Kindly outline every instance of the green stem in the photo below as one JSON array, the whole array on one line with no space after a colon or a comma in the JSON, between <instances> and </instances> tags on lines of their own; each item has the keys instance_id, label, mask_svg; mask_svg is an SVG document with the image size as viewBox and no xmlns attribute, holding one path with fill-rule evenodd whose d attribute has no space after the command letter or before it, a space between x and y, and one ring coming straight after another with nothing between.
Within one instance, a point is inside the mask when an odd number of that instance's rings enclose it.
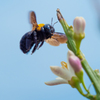
<instances>
[{"instance_id":1,"label":"green stem","mask_svg":"<svg viewBox=\"0 0 100 100\"><path fill-rule=\"evenodd\" d=\"M82 90L80 86L81 85L77 85L76 89L78 90L81 95L85 96L85 95Z\"/></svg>"},{"instance_id":2,"label":"green stem","mask_svg":"<svg viewBox=\"0 0 100 100\"><path fill-rule=\"evenodd\" d=\"M87 59L83 59L81 62L81 63L83 67L90 79L94 86L97 93L100 93L100 84L97 83L100 81L98 81L94 72L90 66L89 65L87 61L85 60Z\"/></svg>"},{"instance_id":3,"label":"green stem","mask_svg":"<svg viewBox=\"0 0 100 100\"><path fill-rule=\"evenodd\" d=\"M81 88L79 83L77 83L75 87L79 92L80 94L89 99L96 100L96 96L92 95L88 92L87 94L84 94Z\"/></svg>"},{"instance_id":4,"label":"green stem","mask_svg":"<svg viewBox=\"0 0 100 100\"><path fill-rule=\"evenodd\" d=\"M80 52L80 48L81 40L76 41L78 40L75 41L77 50L77 54L78 56Z\"/></svg>"},{"instance_id":5,"label":"green stem","mask_svg":"<svg viewBox=\"0 0 100 100\"><path fill-rule=\"evenodd\" d=\"M88 94L89 92L89 91L86 87L84 82L83 80L82 84L84 88L87 92Z\"/></svg>"},{"instance_id":6,"label":"green stem","mask_svg":"<svg viewBox=\"0 0 100 100\"><path fill-rule=\"evenodd\" d=\"M76 50L75 42L69 37L67 44L68 48L74 52L76 56L77 52L77 48Z\"/></svg>"}]
</instances>

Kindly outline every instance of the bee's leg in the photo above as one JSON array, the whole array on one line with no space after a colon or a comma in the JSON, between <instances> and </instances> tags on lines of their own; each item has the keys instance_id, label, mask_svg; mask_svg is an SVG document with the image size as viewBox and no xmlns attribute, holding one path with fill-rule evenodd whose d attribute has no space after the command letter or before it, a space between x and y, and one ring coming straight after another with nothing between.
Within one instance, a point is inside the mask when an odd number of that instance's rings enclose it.
<instances>
[{"instance_id":1,"label":"bee's leg","mask_svg":"<svg viewBox=\"0 0 100 100\"><path fill-rule=\"evenodd\" d=\"M35 52L37 48L39 43L35 44L35 45L32 51L31 55Z\"/></svg>"},{"instance_id":2,"label":"bee's leg","mask_svg":"<svg viewBox=\"0 0 100 100\"><path fill-rule=\"evenodd\" d=\"M37 50L44 44L44 40L45 38L46 40L46 36L44 32L45 32L43 27L41 28L42 34L40 34L40 38L44 39L42 41L41 39L41 42L37 49Z\"/></svg>"},{"instance_id":3,"label":"bee's leg","mask_svg":"<svg viewBox=\"0 0 100 100\"><path fill-rule=\"evenodd\" d=\"M44 43L44 42L43 40L37 49L38 50Z\"/></svg>"}]
</instances>

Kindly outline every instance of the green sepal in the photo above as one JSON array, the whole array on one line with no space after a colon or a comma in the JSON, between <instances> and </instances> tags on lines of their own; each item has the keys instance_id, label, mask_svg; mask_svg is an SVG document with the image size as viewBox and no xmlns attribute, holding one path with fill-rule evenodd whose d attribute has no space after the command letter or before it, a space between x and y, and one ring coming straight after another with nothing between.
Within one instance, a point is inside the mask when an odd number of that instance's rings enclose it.
<instances>
[{"instance_id":1,"label":"green sepal","mask_svg":"<svg viewBox=\"0 0 100 100\"><path fill-rule=\"evenodd\" d=\"M74 39L75 41L79 41L83 39L85 37L85 33L74 33Z\"/></svg>"},{"instance_id":2,"label":"green sepal","mask_svg":"<svg viewBox=\"0 0 100 100\"><path fill-rule=\"evenodd\" d=\"M67 82L74 88L77 88L79 84L80 83L78 78L74 76L71 78L72 79Z\"/></svg>"},{"instance_id":3,"label":"green sepal","mask_svg":"<svg viewBox=\"0 0 100 100\"><path fill-rule=\"evenodd\" d=\"M82 40L85 36L85 33L78 33L80 34L74 33L74 40L76 44L77 54L77 56L80 52L80 45Z\"/></svg>"},{"instance_id":4,"label":"green sepal","mask_svg":"<svg viewBox=\"0 0 100 100\"><path fill-rule=\"evenodd\" d=\"M79 79L82 84L83 81L83 75L84 73L82 69L78 72L74 74L76 74L76 75Z\"/></svg>"},{"instance_id":5,"label":"green sepal","mask_svg":"<svg viewBox=\"0 0 100 100\"><path fill-rule=\"evenodd\" d=\"M70 87L76 88L79 92L81 94L84 96L84 94L81 88L79 80L77 77L73 76L70 81L67 82L72 86Z\"/></svg>"},{"instance_id":6,"label":"green sepal","mask_svg":"<svg viewBox=\"0 0 100 100\"><path fill-rule=\"evenodd\" d=\"M100 74L99 69L95 69L94 71L98 78L100 79Z\"/></svg>"}]
</instances>

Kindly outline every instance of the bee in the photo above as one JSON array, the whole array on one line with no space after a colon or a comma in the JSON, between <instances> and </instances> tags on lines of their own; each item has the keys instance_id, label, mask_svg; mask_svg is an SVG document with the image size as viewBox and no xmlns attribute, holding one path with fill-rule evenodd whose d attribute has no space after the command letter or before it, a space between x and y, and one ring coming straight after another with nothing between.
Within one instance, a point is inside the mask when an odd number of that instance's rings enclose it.
<instances>
[{"instance_id":1,"label":"bee","mask_svg":"<svg viewBox=\"0 0 100 100\"><path fill-rule=\"evenodd\" d=\"M31 54L33 54L36 50L37 49L38 49L43 45L44 41L48 43L53 46L58 46L62 43L66 43L67 39L66 35L64 33L56 32L55 31L54 27L52 25L48 24L42 24L44 23L40 24L37 24L36 15L34 11L31 11L30 14L30 22L32 25L32 30L23 35L20 41L20 49L21 49L24 54L25 52L25 54L29 52L32 47L33 47L33 49Z\"/></svg>"}]
</instances>

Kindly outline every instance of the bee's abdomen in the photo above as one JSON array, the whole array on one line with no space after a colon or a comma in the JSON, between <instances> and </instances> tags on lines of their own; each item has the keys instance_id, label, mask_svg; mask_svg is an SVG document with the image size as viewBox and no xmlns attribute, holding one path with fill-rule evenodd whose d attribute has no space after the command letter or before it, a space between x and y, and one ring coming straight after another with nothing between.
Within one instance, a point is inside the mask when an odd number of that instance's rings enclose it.
<instances>
[{"instance_id":1,"label":"bee's abdomen","mask_svg":"<svg viewBox=\"0 0 100 100\"><path fill-rule=\"evenodd\" d=\"M21 49L23 53L25 53L29 52L29 51L33 45L33 40L31 32L32 33L31 31L29 32L24 35L23 36L20 41L20 49Z\"/></svg>"}]
</instances>

